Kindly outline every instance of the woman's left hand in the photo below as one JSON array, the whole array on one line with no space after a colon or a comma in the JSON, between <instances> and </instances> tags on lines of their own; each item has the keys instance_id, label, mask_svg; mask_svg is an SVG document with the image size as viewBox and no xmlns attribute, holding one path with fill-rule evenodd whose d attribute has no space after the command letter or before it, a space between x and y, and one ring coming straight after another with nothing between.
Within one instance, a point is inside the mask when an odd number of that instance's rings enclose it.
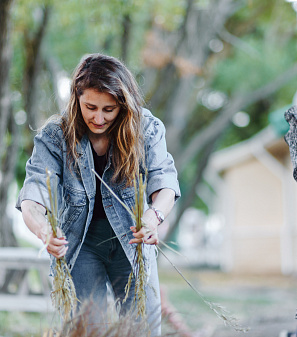
<instances>
[{"instance_id":1,"label":"woman's left hand","mask_svg":"<svg viewBox=\"0 0 297 337\"><path fill-rule=\"evenodd\" d=\"M136 227L130 227L130 228L133 233L133 237L134 235L135 239L130 240L129 244L136 243L143 243L152 245L156 245L159 243L158 236L157 228L154 230L148 229L146 226L141 228L141 230L137 232L136 229Z\"/></svg>"},{"instance_id":2,"label":"woman's left hand","mask_svg":"<svg viewBox=\"0 0 297 337\"><path fill-rule=\"evenodd\" d=\"M137 233L136 228L135 226L130 227L131 230L135 239L130 240L129 244L136 243L143 243L152 245L156 245L159 243L158 232L157 227L158 229L158 220L155 215L154 211L150 209L148 209L144 214L142 218L143 226Z\"/></svg>"}]
</instances>

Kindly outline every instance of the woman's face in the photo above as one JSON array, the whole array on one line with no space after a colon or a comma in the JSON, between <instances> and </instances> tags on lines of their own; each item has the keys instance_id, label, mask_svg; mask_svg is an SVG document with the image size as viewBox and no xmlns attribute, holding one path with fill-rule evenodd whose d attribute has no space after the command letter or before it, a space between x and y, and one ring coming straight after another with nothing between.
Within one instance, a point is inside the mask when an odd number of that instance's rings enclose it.
<instances>
[{"instance_id":1,"label":"woman's face","mask_svg":"<svg viewBox=\"0 0 297 337\"><path fill-rule=\"evenodd\" d=\"M79 98L80 108L81 108L82 116L91 133L95 135L103 135L109 128L113 123L118 115L120 110L120 107L112 95L108 93L98 91L90 88L91 89L85 89L83 93Z\"/></svg>"}]
</instances>

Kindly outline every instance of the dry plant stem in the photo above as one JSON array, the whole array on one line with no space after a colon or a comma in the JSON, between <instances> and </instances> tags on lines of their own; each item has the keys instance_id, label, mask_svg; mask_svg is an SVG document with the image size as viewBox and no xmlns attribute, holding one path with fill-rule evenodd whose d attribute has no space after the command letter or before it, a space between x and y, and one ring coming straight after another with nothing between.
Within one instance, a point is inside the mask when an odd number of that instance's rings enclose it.
<instances>
[{"instance_id":1,"label":"dry plant stem","mask_svg":"<svg viewBox=\"0 0 297 337\"><path fill-rule=\"evenodd\" d=\"M191 288L202 300L211 310L215 312L218 317L223 320L224 324L228 326L232 327L237 331L243 332L245 333L249 331L249 328L240 326L237 319L233 316L229 316L228 312L221 305L214 303L213 303L205 299L203 295L189 282L178 268L171 262L163 251L160 247L157 247L158 249L161 253L169 262L172 266L180 275L184 280Z\"/></svg>"},{"instance_id":2,"label":"dry plant stem","mask_svg":"<svg viewBox=\"0 0 297 337\"><path fill-rule=\"evenodd\" d=\"M157 250L162 254L190 287L202 300L219 318L223 320L224 324L233 328L237 331L243 332L245 333L249 331L249 328L241 327L238 322L238 321L234 316L229 316L227 311L223 307L219 305L206 300L202 294L197 290L195 288L186 278L178 268L173 264L160 247L156 245ZM96 176L108 189L112 194L121 204L129 213L133 219L137 222L135 214L121 201L111 189L96 172L92 170ZM126 298L128 290L129 291L133 275L130 275L128 282L126 286ZM161 244L173 251L176 251L161 240L160 243ZM149 229L144 223L143 226L149 230Z\"/></svg>"},{"instance_id":3,"label":"dry plant stem","mask_svg":"<svg viewBox=\"0 0 297 337\"><path fill-rule=\"evenodd\" d=\"M92 169L92 171L95 175L101 182L112 194L117 200L128 212L131 216L134 221L136 221L136 219L134 213L130 210L128 206L123 203L119 198L111 189L94 169Z\"/></svg>"},{"instance_id":4,"label":"dry plant stem","mask_svg":"<svg viewBox=\"0 0 297 337\"><path fill-rule=\"evenodd\" d=\"M124 301L125 302L128 296L130 289L133 277L134 275L135 281L134 303L136 303L137 312L137 316L144 318L146 317L146 297L145 288L147 276L145 269L143 256L142 251L142 243L138 243L136 249L134 266L135 264L135 272L133 275L133 268L130 274L127 284L125 288L126 295ZM134 213L136 224L136 231L141 230L142 226L143 204L143 198L146 187L146 183L142 180L142 174L140 174L138 178L139 184L139 188L137 188L136 179L134 179L135 200L135 204Z\"/></svg>"},{"instance_id":5,"label":"dry plant stem","mask_svg":"<svg viewBox=\"0 0 297 337\"><path fill-rule=\"evenodd\" d=\"M55 270L53 284L53 289L51 295L52 302L54 307L60 314L62 318L66 321L70 319L72 314L75 312L78 299L77 300L76 294L75 287L72 280L72 277L68 268L65 257L56 260ZM49 195L50 205L51 211L46 206L47 214L47 218L52 230L53 237L57 237L57 227L58 229L57 212L58 208L57 203L57 184L55 187L53 193L51 188L50 179L51 174L46 168L46 183Z\"/></svg>"}]
</instances>

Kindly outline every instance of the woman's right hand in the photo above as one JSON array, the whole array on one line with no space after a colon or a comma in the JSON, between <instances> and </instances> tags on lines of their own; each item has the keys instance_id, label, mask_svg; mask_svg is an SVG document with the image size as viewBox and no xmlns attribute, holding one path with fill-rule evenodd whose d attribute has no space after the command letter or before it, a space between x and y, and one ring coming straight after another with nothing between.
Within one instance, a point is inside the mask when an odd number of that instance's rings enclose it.
<instances>
[{"instance_id":1,"label":"woman's right hand","mask_svg":"<svg viewBox=\"0 0 297 337\"><path fill-rule=\"evenodd\" d=\"M39 235L37 235L42 241L46 246L47 243L47 249L48 253L59 259L66 255L66 253L68 249L69 248L65 246L69 243L68 242L64 236L62 236L62 232L58 227L57 232L57 237L54 237L51 228L48 229L47 232L41 231Z\"/></svg>"},{"instance_id":2,"label":"woman's right hand","mask_svg":"<svg viewBox=\"0 0 297 337\"><path fill-rule=\"evenodd\" d=\"M62 258L66 253L68 249L66 246L68 243L58 227L57 232L57 237L54 237L50 224L49 224L45 215L45 209L42 205L35 202L31 200L24 200L21 204L22 213L24 221L27 226L31 232L35 234L45 244L47 244L47 251L52 255L57 258Z\"/></svg>"}]
</instances>

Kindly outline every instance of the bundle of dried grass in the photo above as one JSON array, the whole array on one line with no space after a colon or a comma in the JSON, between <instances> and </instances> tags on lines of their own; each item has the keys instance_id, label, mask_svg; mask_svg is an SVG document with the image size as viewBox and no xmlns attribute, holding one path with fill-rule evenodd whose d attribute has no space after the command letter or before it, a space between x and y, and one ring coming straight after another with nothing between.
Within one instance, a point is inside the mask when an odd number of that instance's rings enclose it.
<instances>
[{"instance_id":1,"label":"bundle of dried grass","mask_svg":"<svg viewBox=\"0 0 297 337\"><path fill-rule=\"evenodd\" d=\"M145 288L147 276L145 269L144 261L142 251L142 247L143 243L139 243L136 248L134 264L134 272L132 269L125 290L126 294L124 302L127 300L132 282L134 276L135 280L135 285L134 302L136 305L137 315L143 318L147 317L146 316L146 297ZM135 198L135 202L134 213L136 224L136 231L140 231L143 225L142 221L143 209L143 199L146 188L146 180L143 181L143 177L140 173L138 178L139 184L138 189L137 186L136 179L134 179Z\"/></svg>"},{"instance_id":2,"label":"bundle of dried grass","mask_svg":"<svg viewBox=\"0 0 297 337\"><path fill-rule=\"evenodd\" d=\"M75 311L78 299L77 298L74 284L72 280L72 277L68 268L65 257L56 260L53 283L53 289L51 293L51 297L54 308L58 311L60 315L65 321L69 320L71 316ZM54 237L57 237L58 226L57 211L58 213L57 200L57 183L52 191L50 180L51 173L46 169L46 179L47 189L49 194L50 206L49 210L46 206L47 214L47 219L51 227L52 231ZM46 248L49 242L47 242L44 248Z\"/></svg>"}]
</instances>

